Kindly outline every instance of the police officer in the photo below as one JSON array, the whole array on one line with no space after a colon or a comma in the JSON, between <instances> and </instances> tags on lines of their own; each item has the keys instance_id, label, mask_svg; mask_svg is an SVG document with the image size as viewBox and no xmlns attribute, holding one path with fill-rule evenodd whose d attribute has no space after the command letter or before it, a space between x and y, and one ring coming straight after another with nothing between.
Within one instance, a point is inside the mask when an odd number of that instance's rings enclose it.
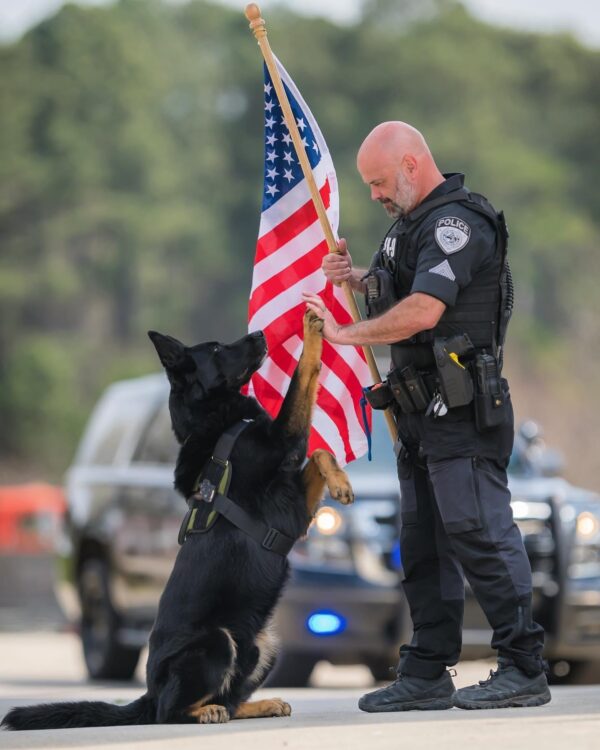
<instances>
[{"instance_id":1,"label":"police officer","mask_svg":"<svg viewBox=\"0 0 600 750\"><path fill-rule=\"evenodd\" d=\"M388 379L400 399L393 399L399 435L397 450L401 498L401 547L405 590L414 629L411 642L401 646L396 682L361 697L358 707L368 712L462 708L493 708L541 705L551 700L542 659L543 629L533 621L531 570L522 540L512 517L506 470L513 443L513 418L507 382L499 377L506 310L506 233L502 214L497 214L486 199L465 189L463 174L441 174L421 133L403 122L386 122L376 127L364 141L356 157L359 174L394 222L367 271L354 267L344 239L339 241L339 254L328 254L322 265L327 278L336 283L344 281L367 295L368 320L340 326L317 294L304 294L306 305L324 319L324 337L336 344L391 344L392 370ZM493 630L492 646L498 653L498 668L479 684L456 691L448 668L459 661L464 603L463 571ZM443 372L462 378L458 392L444 384Z\"/></svg>"}]
</instances>

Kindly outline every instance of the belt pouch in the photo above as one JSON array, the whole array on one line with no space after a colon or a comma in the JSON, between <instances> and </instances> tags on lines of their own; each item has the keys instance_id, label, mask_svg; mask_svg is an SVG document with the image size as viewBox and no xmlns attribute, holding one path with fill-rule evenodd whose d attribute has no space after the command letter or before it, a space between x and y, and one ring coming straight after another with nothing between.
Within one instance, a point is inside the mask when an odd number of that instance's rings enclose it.
<instances>
[{"instance_id":1,"label":"belt pouch","mask_svg":"<svg viewBox=\"0 0 600 750\"><path fill-rule=\"evenodd\" d=\"M425 411L430 403L431 399L425 384L421 376L416 370L413 365L408 365L401 370L401 376L412 401L417 411Z\"/></svg>"},{"instance_id":2,"label":"belt pouch","mask_svg":"<svg viewBox=\"0 0 600 750\"><path fill-rule=\"evenodd\" d=\"M508 384L500 378L497 360L491 355L483 353L476 356L474 364L476 376L476 388L474 400L476 428L481 433L501 425L507 420L507 404Z\"/></svg>"},{"instance_id":3,"label":"belt pouch","mask_svg":"<svg viewBox=\"0 0 600 750\"><path fill-rule=\"evenodd\" d=\"M411 398L406 385L397 370L392 370L388 375L387 379L393 395L402 412L405 413L412 413L416 411L416 408Z\"/></svg>"}]
</instances>

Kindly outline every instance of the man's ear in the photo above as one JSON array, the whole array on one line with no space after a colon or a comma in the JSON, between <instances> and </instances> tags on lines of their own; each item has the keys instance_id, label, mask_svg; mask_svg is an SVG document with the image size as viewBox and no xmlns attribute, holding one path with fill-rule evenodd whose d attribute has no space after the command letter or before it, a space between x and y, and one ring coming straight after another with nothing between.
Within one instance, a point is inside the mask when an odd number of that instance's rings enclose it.
<instances>
[{"instance_id":1,"label":"man's ear","mask_svg":"<svg viewBox=\"0 0 600 750\"><path fill-rule=\"evenodd\" d=\"M183 362L185 354L185 345L173 337L159 333L155 331L148 331L148 335L152 341L155 347L162 364L166 369L171 369L176 367Z\"/></svg>"}]
</instances>

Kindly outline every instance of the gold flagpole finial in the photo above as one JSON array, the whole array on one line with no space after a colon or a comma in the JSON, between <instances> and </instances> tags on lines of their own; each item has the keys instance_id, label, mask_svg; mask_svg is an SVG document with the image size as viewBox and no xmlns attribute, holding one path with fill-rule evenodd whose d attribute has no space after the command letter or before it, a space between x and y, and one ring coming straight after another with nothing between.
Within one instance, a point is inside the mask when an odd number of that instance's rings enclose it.
<instances>
[{"instance_id":1,"label":"gold flagpole finial","mask_svg":"<svg viewBox=\"0 0 600 750\"><path fill-rule=\"evenodd\" d=\"M245 14L249 22L249 25L256 39L259 40L267 35L265 22L261 15L260 7L254 3L249 3L245 9Z\"/></svg>"}]
</instances>

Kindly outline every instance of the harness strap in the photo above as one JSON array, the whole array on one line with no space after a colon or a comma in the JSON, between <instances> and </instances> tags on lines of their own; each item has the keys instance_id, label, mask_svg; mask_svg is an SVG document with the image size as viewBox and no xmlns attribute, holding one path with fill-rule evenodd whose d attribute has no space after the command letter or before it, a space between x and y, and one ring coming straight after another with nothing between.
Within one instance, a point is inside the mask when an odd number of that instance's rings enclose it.
<instances>
[{"instance_id":1,"label":"harness strap","mask_svg":"<svg viewBox=\"0 0 600 750\"><path fill-rule=\"evenodd\" d=\"M214 509L234 525L250 536L264 548L284 556L288 554L296 541L263 522L253 518L225 495L217 494L214 500Z\"/></svg>"},{"instance_id":2,"label":"harness strap","mask_svg":"<svg viewBox=\"0 0 600 750\"><path fill-rule=\"evenodd\" d=\"M184 543L189 534L204 533L210 529L218 514L223 516L231 523L253 538L264 548L284 556L288 554L296 540L287 536L263 522L253 518L227 496L232 476L232 469L229 459L235 443L243 431L254 420L241 420L222 434L217 442L212 456L195 482L193 493L187 500L189 508L180 528L178 539L180 545ZM211 509L203 529L196 529L199 508L205 509L208 505Z\"/></svg>"}]
</instances>

